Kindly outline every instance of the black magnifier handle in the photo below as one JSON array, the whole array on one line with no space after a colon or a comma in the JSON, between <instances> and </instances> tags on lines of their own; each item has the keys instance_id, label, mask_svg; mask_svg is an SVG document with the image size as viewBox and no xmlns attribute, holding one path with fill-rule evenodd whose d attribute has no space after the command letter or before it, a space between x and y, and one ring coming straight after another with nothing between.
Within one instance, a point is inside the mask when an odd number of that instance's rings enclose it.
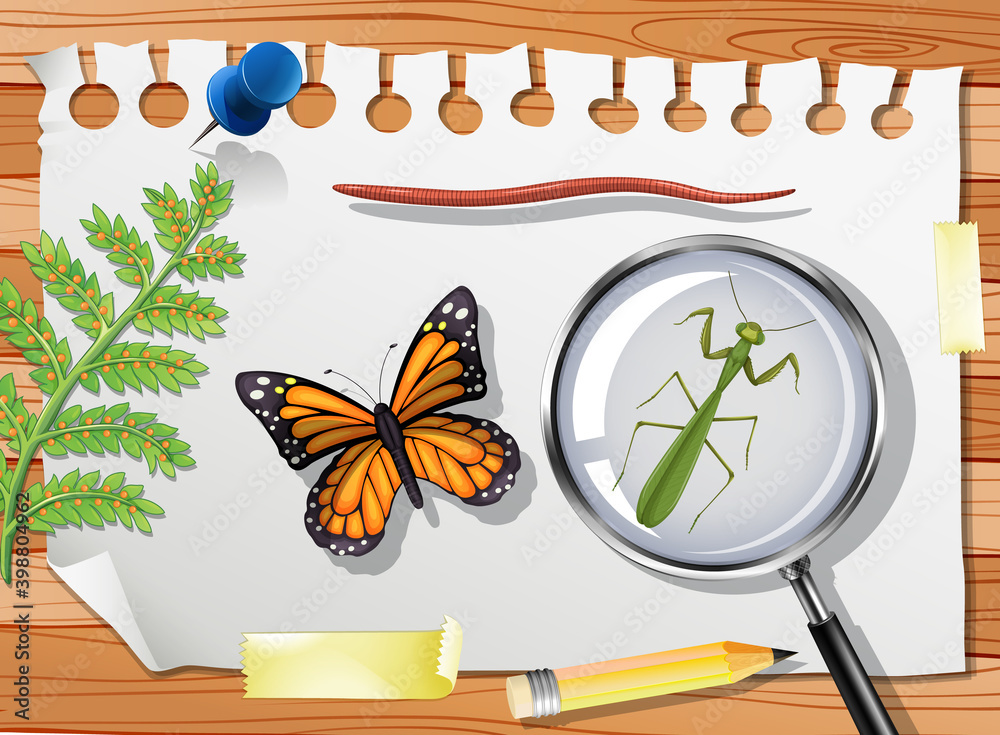
<instances>
[{"instance_id":1,"label":"black magnifier handle","mask_svg":"<svg viewBox=\"0 0 1000 735\"><path fill-rule=\"evenodd\" d=\"M829 610L823 601L809 571L811 563L807 555L779 570L782 577L789 580L809 619L808 627L827 665L860 735L899 735L853 647L837 616Z\"/></svg>"}]
</instances>

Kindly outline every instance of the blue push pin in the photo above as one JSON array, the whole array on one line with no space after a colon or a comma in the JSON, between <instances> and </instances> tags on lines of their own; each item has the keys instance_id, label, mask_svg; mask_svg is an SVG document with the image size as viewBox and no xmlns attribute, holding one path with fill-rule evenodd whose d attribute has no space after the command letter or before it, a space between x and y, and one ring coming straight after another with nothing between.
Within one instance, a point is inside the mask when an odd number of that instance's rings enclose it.
<instances>
[{"instance_id":1,"label":"blue push pin","mask_svg":"<svg viewBox=\"0 0 1000 735\"><path fill-rule=\"evenodd\" d=\"M231 133L242 136L254 135L265 126L270 116L270 111L286 105L298 92L302 83L301 67L294 53L280 43L264 42L250 48L236 67L230 66L223 67L212 76L207 86L207 101L213 120L190 147L194 145L219 125Z\"/></svg>"}]
</instances>

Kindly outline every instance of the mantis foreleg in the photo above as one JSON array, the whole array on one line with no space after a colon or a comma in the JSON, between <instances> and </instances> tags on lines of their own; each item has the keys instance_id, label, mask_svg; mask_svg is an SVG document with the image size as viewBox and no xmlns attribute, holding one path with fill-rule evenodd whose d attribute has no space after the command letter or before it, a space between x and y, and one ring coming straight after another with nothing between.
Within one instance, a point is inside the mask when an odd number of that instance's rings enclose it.
<instances>
[{"instance_id":1,"label":"mantis foreleg","mask_svg":"<svg viewBox=\"0 0 1000 735\"><path fill-rule=\"evenodd\" d=\"M691 318L698 315L708 315L702 330L701 337L701 346L704 357L708 359L725 359L733 349L729 347L711 353L711 328L714 312L713 307L707 307L692 312L687 318L674 325L679 325Z\"/></svg>"},{"instance_id":2,"label":"mantis foreleg","mask_svg":"<svg viewBox=\"0 0 1000 735\"><path fill-rule=\"evenodd\" d=\"M758 386L771 380L778 375L786 363L790 362L793 367L795 375L795 387L796 393L799 393L797 384L800 374L798 362L794 353L789 353L785 357L773 366L756 377L754 375L752 363L748 356L744 364L744 371L751 384Z\"/></svg>"}]
</instances>

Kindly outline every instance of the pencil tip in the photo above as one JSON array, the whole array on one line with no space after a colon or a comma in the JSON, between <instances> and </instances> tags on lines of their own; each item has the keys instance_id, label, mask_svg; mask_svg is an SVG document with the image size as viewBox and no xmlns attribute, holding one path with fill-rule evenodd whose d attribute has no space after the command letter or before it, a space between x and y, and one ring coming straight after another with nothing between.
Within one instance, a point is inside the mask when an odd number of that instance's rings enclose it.
<instances>
[{"instance_id":1,"label":"pencil tip","mask_svg":"<svg viewBox=\"0 0 1000 735\"><path fill-rule=\"evenodd\" d=\"M774 663L781 661L797 654L797 652L788 650L772 648L773 662Z\"/></svg>"}]
</instances>

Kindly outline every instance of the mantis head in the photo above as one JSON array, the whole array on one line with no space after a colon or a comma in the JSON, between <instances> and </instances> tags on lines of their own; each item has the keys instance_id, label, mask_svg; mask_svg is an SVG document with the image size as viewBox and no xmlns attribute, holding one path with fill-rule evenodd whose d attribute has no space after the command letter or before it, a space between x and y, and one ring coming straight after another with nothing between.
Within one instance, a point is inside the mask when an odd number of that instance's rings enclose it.
<instances>
[{"instance_id":1,"label":"mantis head","mask_svg":"<svg viewBox=\"0 0 1000 735\"><path fill-rule=\"evenodd\" d=\"M741 322L736 327L736 332L740 338L755 345L762 345L765 339L764 331L758 323L752 322Z\"/></svg>"}]
</instances>

